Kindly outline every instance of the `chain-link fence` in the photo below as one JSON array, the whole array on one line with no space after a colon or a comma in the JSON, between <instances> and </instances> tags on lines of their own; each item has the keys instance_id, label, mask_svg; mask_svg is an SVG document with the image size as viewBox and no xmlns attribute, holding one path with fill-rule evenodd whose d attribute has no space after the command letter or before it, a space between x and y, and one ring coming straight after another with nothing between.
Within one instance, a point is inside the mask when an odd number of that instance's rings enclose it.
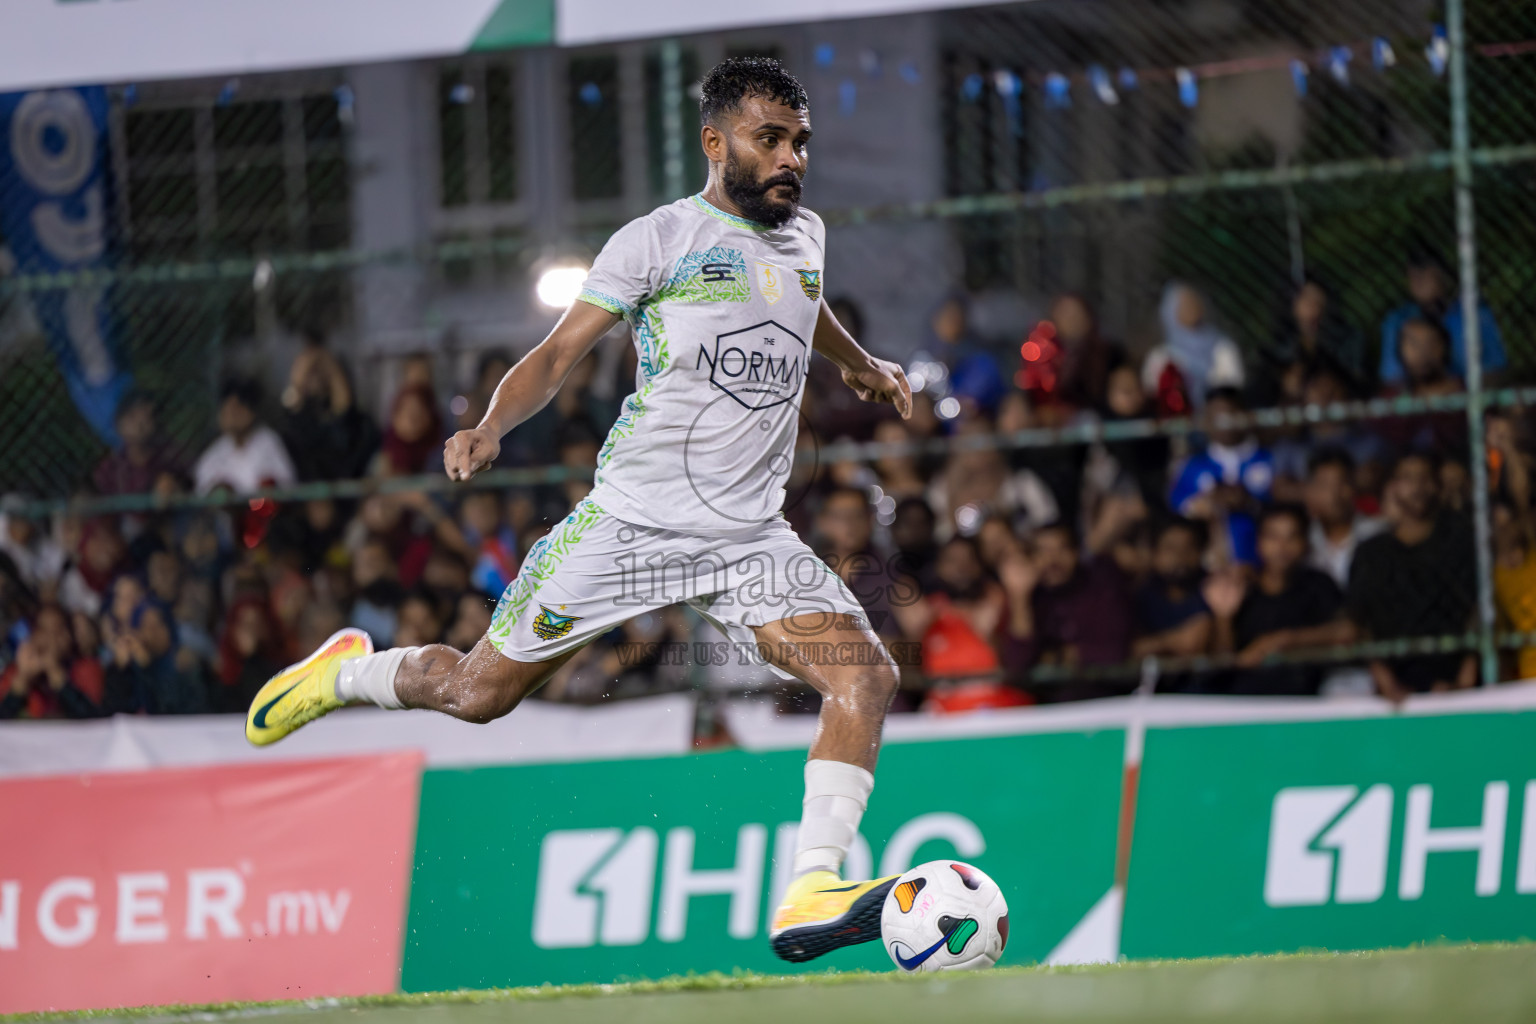
<instances>
[{"instance_id":1,"label":"chain-link fence","mask_svg":"<svg viewBox=\"0 0 1536 1024\"><path fill-rule=\"evenodd\" d=\"M828 293L860 308L871 346L928 372L941 433L970 414L943 399L966 397L934 308L948 295L965 295L970 319L963 327L1029 397L1027 417L1006 422L1015 471L1039 469L1041 444L1076 454L1063 506L1091 533L1101 499L1080 494L1085 461L1113 446L1100 437L1040 433L1075 416L1136 422L1175 439L1165 500L1207 385L1240 384L1249 409L1397 397L1397 427L1339 405L1340 432L1263 422L1254 443L1291 461L1272 470L1301 498L1308 454L1339 443L1373 468L1358 477L1360 513L1400 515L1385 474L1398 451L1428 447L1454 468L1443 475L1447 501L1525 519L1523 405L1482 446L1482 386L1518 386L1536 373L1536 219L1535 10L1516 2L1385 0L1339 5L1233 0L1040 0L1025 4L570 51L524 51L388 67L86 89L8 98L11 153L0 174L0 487L33 500L28 509L197 505L193 463L218 434L221 387L236 375L263 382L259 412L276 424L306 400L306 380L390 430L398 391L422 365L444 429L475 410L476 373L491 355L526 349L555 317L534 299L534 280L551 265L587 259L623 221L701 185L705 168L695 145L697 78L723 55L771 53L808 82L818 135L807 197L829 223ZM1131 416L1106 407L1105 381L1065 402L1053 383L1080 372L1073 347L1088 336L1136 364L1147 404ZM1485 603L1503 554L1506 589L1520 587L1526 547L1496 529L1446 557L1480 565ZM1492 637L1473 595L1399 632ZM298 469L304 487L276 497L359 496L381 485L329 480L369 476L366 458L351 472ZM1058 295L1080 294L1097 323L1079 335L1038 332ZM295 370L315 343L327 346L342 384ZM1142 360L1148 353L1181 371L1189 409ZM1529 630L1517 593L1499 606L1505 627ZM496 488L580 473L561 467L544 476L492 476ZM1464 321L1460 293L1471 283L1487 312ZM1256 509L1201 512L1220 527ZM1464 274L1458 246L1476 240L1477 265ZM1468 186L1473 217L1458 217L1457 181ZM1445 351L1411 327L1429 320ZM1484 380L1467 363L1479 344ZM126 412L152 411L151 429Z\"/></svg>"}]
</instances>

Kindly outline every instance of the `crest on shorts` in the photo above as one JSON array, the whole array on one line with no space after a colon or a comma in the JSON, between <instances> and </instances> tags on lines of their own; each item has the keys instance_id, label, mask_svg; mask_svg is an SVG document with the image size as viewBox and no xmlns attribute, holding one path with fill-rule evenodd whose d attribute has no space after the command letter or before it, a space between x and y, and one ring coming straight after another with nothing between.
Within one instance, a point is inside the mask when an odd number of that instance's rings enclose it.
<instances>
[{"instance_id":1,"label":"crest on shorts","mask_svg":"<svg viewBox=\"0 0 1536 1024\"><path fill-rule=\"evenodd\" d=\"M797 270L802 290L808 299L813 302L817 301L821 295L822 287L820 270Z\"/></svg>"},{"instance_id":2,"label":"crest on shorts","mask_svg":"<svg viewBox=\"0 0 1536 1024\"><path fill-rule=\"evenodd\" d=\"M540 604L541 613L532 621L532 629L536 636L545 641L552 641L565 637L572 631L575 622L583 617L560 614Z\"/></svg>"}]
</instances>

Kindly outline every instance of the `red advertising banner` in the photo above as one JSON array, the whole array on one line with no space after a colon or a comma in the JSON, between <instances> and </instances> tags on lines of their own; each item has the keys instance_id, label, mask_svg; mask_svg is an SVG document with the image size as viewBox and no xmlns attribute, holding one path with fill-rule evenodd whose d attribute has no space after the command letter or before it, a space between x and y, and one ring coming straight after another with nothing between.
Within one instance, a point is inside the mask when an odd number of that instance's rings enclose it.
<instances>
[{"instance_id":1,"label":"red advertising banner","mask_svg":"<svg viewBox=\"0 0 1536 1024\"><path fill-rule=\"evenodd\" d=\"M386 993L397 990L421 766L415 753L384 756L0 781L0 1013Z\"/></svg>"}]
</instances>

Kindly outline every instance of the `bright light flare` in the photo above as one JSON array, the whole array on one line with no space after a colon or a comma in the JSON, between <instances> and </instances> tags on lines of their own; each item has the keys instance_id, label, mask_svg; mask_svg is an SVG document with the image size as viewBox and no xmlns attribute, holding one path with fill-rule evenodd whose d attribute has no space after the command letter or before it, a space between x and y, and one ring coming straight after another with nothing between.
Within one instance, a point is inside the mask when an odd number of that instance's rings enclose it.
<instances>
[{"instance_id":1,"label":"bright light flare","mask_svg":"<svg viewBox=\"0 0 1536 1024\"><path fill-rule=\"evenodd\" d=\"M588 268L580 266L553 267L545 271L539 278L536 285L536 296L541 303L553 309L566 309L575 301L588 274Z\"/></svg>"}]
</instances>

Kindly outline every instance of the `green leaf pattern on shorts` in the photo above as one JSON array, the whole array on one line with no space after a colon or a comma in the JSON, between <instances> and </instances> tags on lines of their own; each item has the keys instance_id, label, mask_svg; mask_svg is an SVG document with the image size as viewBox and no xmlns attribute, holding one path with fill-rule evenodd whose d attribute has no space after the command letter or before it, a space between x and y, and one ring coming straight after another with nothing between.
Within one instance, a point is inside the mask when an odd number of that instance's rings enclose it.
<instances>
[{"instance_id":1,"label":"green leaf pattern on shorts","mask_svg":"<svg viewBox=\"0 0 1536 1024\"><path fill-rule=\"evenodd\" d=\"M590 527L607 513L589 499L582 499L562 523L532 546L518 575L504 592L495 610L488 637L498 649L510 641L512 630L540 588L557 570L574 547Z\"/></svg>"}]
</instances>

